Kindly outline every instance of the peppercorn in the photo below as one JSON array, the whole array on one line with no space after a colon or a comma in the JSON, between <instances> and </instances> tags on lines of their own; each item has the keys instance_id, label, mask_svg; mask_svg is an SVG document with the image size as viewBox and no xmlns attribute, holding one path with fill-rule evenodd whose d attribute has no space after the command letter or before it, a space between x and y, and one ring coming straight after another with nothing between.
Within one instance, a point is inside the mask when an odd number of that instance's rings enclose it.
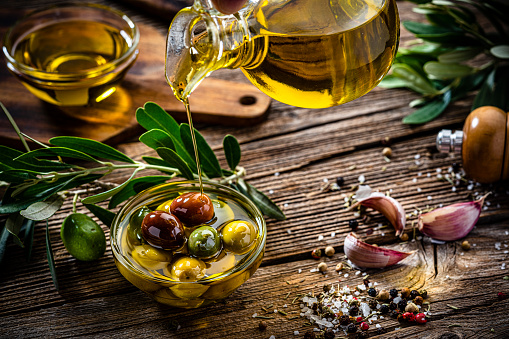
<instances>
[{"instance_id":1,"label":"peppercorn","mask_svg":"<svg viewBox=\"0 0 509 339\"><path fill-rule=\"evenodd\" d=\"M381 290L378 294L377 299L380 300L388 300L390 296L389 292L386 290Z\"/></svg>"},{"instance_id":2,"label":"peppercorn","mask_svg":"<svg viewBox=\"0 0 509 339\"><path fill-rule=\"evenodd\" d=\"M405 321L409 322L413 322L415 321L415 317L414 313L408 312L404 312L402 316Z\"/></svg>"},{"instance_id":3,"label":"peppercorn","mask_svg":"<svg viewBox=\"0 0 509 339\"><path fill-rule=\"evenodd\" d=\"M317 269L321 272L323 272L327 271L328 266L327 265L325 262L322 262L318 264Z\"/></svg>"},{"instance_id":4,"label":"peppercorn","mask_svg":"<svg viewBox=\"0 0 509 339\"><path fill-rule=\"evenodd\" d=\"M343 185L345 181L343 177L337 177L336 179L336 183L338 186L342 186Z\"/></svg>"},{"instance_id":5,"label":"peppercorn","mask_svg":"<svg viewBox=\"0 0 509 339\"><path fill-rule=\"evenodd\" d=\"M396 310L398 308L397 304L392 301L389 303L389 309L392 310Z\"/></svg>"},{"instance_id":6,"label":"peppercorn","mask_svg":"<svg viewBox=\"0 0 509 339\"><path fill-rule=\"evenodd\" d=\"M332 257L334 255L335 251L334 247L330 246L329 246L325 248L325 255L329 257Z\"/></svg>"},{"instance_id":7,"label":"peppercorn","mask_svg":"<svg viewBox=\"0 0 509 339\"><path fill-rule=\"evenodd\" d=\"M348 333L356 333L357 331L357 327L353 324L352 323L348 325L346 330L347 330Z\"/></svg>"},{"instance_id":8,"label":"peppercorn","mask_svg":"<svg viewBox=\"0 0 509 339\"><path fill-rule=\"evenodd\" d=\"M316 311L318 308L318 304L315 302L314 302L311 307L312 309L312 310Z\"/></svg>"},{"instance_id":9,"label":"peppercorn","mask_svg":"<svg viewBox=\"0 0 509 339\"><path fill-rule=\"evenodd\" d=\"M353 230L351 231L356 231L358 227L358 221L356 219L352 219L350 220L349 221L349 227Z\"/></svg>"},{"instance_id":10,"label":"peppercorn","mask_svg":"<svg viewBox=\"0 0 509 339\"><path fill-rule=\"evenodd\" d=\"M324 284L323 289L324 292L327 293L330 291L331 287L332 286L328 284Z\"/></svg>"},{"instance_id":11,"label":"peppercorn","mask_svg":"<svg viewBox=\"0 0 509 339\"><path fill-rule=\"evenodd\" d=\"M372 309L376 309L377 305L377 301L374 299L370 299L368 302L369 307Z\"/></svg>"},{"instance_id":12,"label":"peppercorn","mask_svg":"<svg viewBox=\"0 0 509 339\"><path fill-rule=\"evenodd\" d=\"M376 334L383 334L387 332L387 330L385 328L381 327L380 327L376 329Z\"/></svg>"},{"instance_id":13,"label":"peppercorn","mask_svg":"<svg viewBox=\"0 0 509 339\"><path fill-rule=\"evenodd\" d=\"M426 299L428 295L428 294L427 290L424 289L419 291L420 295L423 299Z\"/></svg>"},{"instance_id":14,"label":"peppercorn","mask_svg":"<svg viewBox=\"0 0 509 339\"><path fill-rule=\"evenodd\" d=\"M397 317L397 321L401 323L403 323L407 322L405 318L404 319L403 314L399 313L398 313Z\"/></svg>"},{"instance_id":15,"label":"peppercorn","mask_svg":"<svg viewBox=\"0 0 509 339\"><path fill-rule=\"evenodd\" d=\"M426 315L423 313L418 313L415 317L415 321L419 324L425 324L427 322Z\"/></svg>"},{"instance_id":16,"label":"peppercorn","mask_svg":"<svg viewBox=\"0 0 509 339\"><path fill-rule=\"evenodd\" d=\"M343 268L343 262L342 264L341 262L337 264L335 268L336 271L338 272L342 270Z\"/></svg>"},{"instance_id":17,"label":"peppercorn","mask_svg":"<svg viewBox=\"0 0 509 339\"><path fill-rule=\"evenodd\" d=\"M316 259L320 259L320 258L322 254L322 253L321 249L316 249L312 250L311 254L312 258Z\"/></svg>"},{"instance_id":18,"label":"peppercorn","mask_svg":"<svg viewBox=\"0 0 509 339\"><path fill-rule=\"evenodd\" d=\"M410 293L410 298L413 299L418 296L420 296L419 292L416 290L411 290Z\"/></svg>"},{"instance_id":19,"label":"peppercorn","mask_svg":"<svg viewBox=\"0 0 509 339\"><path fill-rule=\"evenodd\" d=\"M316 339L315 333L311 331L307 330L309 331L306 331L304 335L304 339Z\"/></svg>"},{"instance_id":20,"label":"peppercorn","mask_svg":"<svg viewBox=\"0 0 509 339\"><path fill-rule=\"evenodd\" d=\"M392 298L396 298L398 295L398 290L396 289L391 289L389 292L389 293Z\"/></svg>"},{"instance_id":21,"label":"peppercorn","mask_svg":"<svg viewBox=\"0 0 509 339\"><path fill-rule=\"evenodd\" d=\"M501 301L507 299L507 295L503 292L498 292L497 297L498 295L498 300Z\"/></svg>"},{"instance_id":22,"label":"peppercorn","mask_svg":"<svg viewBox=\"0 0 509 339\"><path fill-rule=\"evenodd\" d=\"M413 301L416 305L422 305L424 301L422 297L421 296L417 296Z\"/></svg>"},{"instance_id":23,"label":"peppercorn","mask_svg":"<svg viewBox=\"0 0 509 339\"><path fill-rule=\"evenodd\" d=\"M335 334L332 329L327 329L324 333L324 337L322 338L327 339L333 339L335 338Z\"/></svg>"},{"instance_id":24,"label":"peppercorn","mask_svg":"<svg viewBox=\"0 0 509 339\"><path fill-rule=\"evenodd\" d=\"M410 296L410 290L407 288L403 288L401 291L401 297L406 299L407 298Z\"/></svg>"},{"instance_id":25,"label":"peppercorn","mask_svg":"<svg viewBox=\"0 0 509 339\"><path fill-rule=\"evenodd\" d=\"M359 301L355 299L353 299L348 302L349 306L359 306Z\"/></svg>"},{"instance_id":26,"label":"peppercorn","mask_svg":"<svg viewBox=\"0 0 509 339\"><path fill-rule=\"evenodd\" d=\"M363 284L367 287L369 287L369 285L370 281L368 279L364 278L363 280Z\"/></svg>"},{"instance_id":27,"label":"peppercorn","mask_svg":"<svg viewBox=\"0 0 509 339\"><path fill-rule=\"evenodd\" d=\"M370 229L366 230L366 235L368 235L368 236L374 233L374 230L372 228L368 228Z\"/></svg>"},{"instance_id":28,"label":"peppercorn","mask_svg":"<svg viewBox=\"0 0 509 339\"><path fill-rule=\"evenodd\" d=\"M457 163L456 162L452 163L452 166L451 166L454 173L458 173L460 169L460 165Z\"/></svg>"},{"instance_id":29,"label":"peppercorn","mask_svg":"<svg viewBox=\"0 0 509 339\"><path fill-rule=\"evenodd\" d=\"M345 315L341 315L339 318L340 325L347 326L351 321L349 316Z\"/></svg>"},{"instance_id":30,"label":"peppercorn","mask_svg":"<svg viewBox=\"0 0 509 339\"><path fill-rule=\"evenodd\" d=\"M404 311L407 305L407 301L403 299L397 303L399 310Z\"/></svg>"},{"instance_id":31,"label":"peppercorn","mask_svg":"<svg viewBox=\"0 0 509 339\"><path fill-rule=\"evenodd\" d=\"M381 305L379 311L380 309L381 314L387 314L390 310L389 305L385 304L383 304Z\"/></svg>"},{"instance_id":32,"label":"peppercorn","mask_svg":"<svg viewBox=\"0 0 509 339\"><path fill-rule=\"evenodd\" d=\"M369 288L367 292L369 296L374 297L378 296L377 295L377 292L375 288L371 287L373 288Z\"/></svg>"},{"instance_id":33,"label":"peppercorn","mask_svg":"<svg viewBox=\"0 0 509 339\"><path fill-rule=\"evenodd\" d=\"M267 327L268 326L266 321L260 321L258 326L261 331L265 330Z\"/></svg>"},{"instance_id":34,"label":"peppercorn","mask_svg":"<svg viewBox=\"0 0 509 339\"><path fill-rule=\"evenodd\" d=\"M360 325L360 329L363 331L365 331L369 329L369 324L365 322L362 322Z\"/></svg>"},{"instance_id":35,"label":"peppercorn","mask_svg":"<svg viewBox=\"0 0 509 339\"><path fill-rule=\"evenodd\" d=\"M409 237L407 233L403 233L400 237L401 241L408 241Z\"/></svg>"},{"instance_id":36,"label":"peppercorn","mask_svg":"<svg viewBox=\"0 0 509 339\"><path fill-rule=\"evenodd\" d=\"M349 314L352 316L356 316L358 314L359 310L359 308L358 307L354 305L349 308Z\"/></svg>"},{"instance_id":37,"label":"peppercorn","mask_svg":"<svg viewBox=\"0 0 509 339\"><path fill-rule=\"evenodd\" d=\"M416 304L415 304L411 302L410 303L409 302L405 308L405 312L408 312L415 313L419 311L419 309Z\"/></svg>"},{"instance_id":38,"label":"peppercorn","mask_svg":"<svg viewBox=\"0 0 509 339\"><path fill-rule=\"evenodd\" d=\"M397 318L400 313L396 310L391 310L389 314L390 317L393 318Z\"/></svg>"}]
</instances>

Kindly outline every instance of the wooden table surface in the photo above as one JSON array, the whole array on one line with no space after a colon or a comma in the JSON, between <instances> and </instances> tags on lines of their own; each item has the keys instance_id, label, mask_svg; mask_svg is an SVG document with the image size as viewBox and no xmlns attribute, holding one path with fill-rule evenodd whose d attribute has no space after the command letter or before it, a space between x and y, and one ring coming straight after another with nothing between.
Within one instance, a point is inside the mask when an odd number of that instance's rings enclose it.
<instances>
[{"instance_id":1,"label":"wooden table surface","mask_svg":"<svg viewBox=\"0 0 509 339\"><path fill-rule=\"evenodd\" d=\"M46 260L44 222L36 225L32 260L26 263L23 250L12 243L8 246L0 277L0 338L80 337L135 338L139 337L204 338L299 338L310 328L305 318L293 318L300 310L297 295L312 292L318 293L326 283L356 285L362 283L362 274L348 269L338 274L333 269L336 263L344 262L343 242L350 229L347 223L354 215L343 207L344 198L353 193L351 188L362 174L373 189L388 192L403 205L407 214L415 210L471 200L472 196L491 192L477 226L466 238L473 246L468 252L461 249L461 240L440 245L432 244L429 238L417 236L415 242L410 217L406 230L412 241L403 242L396 238L392 227L378 227L387 224L387 220L374 211L370 222L361 222L358 233L370 242L395 249L418 250L415 254L392 268L365 270L371 280L386 288L427 289L429 294L431 320L423 326L403 326L389 317L378 322L388 331L379 338L509 338L509 300L498 301L497 292L509 293L508 269L509 221L509 187L505 184L452 187L448 182L437 180L437 170L447 171L452 164L462 162L459 157L439 154L434 147L437 132L443 128L461 129L472 101L472 96L455 103L437 120L421 126L403 125L400 120L412 111L407 104L417 96L405 90L388 90L377 88L365 96L342 106L326 109L313 110L293 107L273 101L265 122L242 128L207 124L197 126L226 165L221 149L222 137L230 132L240 140L243 156L240 164L246 168L248 181L267 194L282 207L288 218L284 221L267 220L268 235L264 260L256 273L224 302L193 310L173 309L156 303L124 279L116 269L108 242L106 254L94 263L79 262L68 254L59 238L60 225L73 206L69 199L49 223L61 291L54 289ZM155 153L131 137L114 146L136 159ZM317 261L309 256L312 249L333 246L337 254ZM20 87L18 100L20 104L9 108L15 117L32 94ZM239 71L218 71L212 76L246 83ZM261 307L270 308L267 330L261 331L253 314L265 314ZM346 182L339 191L322 190L326 180L332 182L342 176ZM402 19L417 18L408 2L398 2ZM389 138L393 154L389 163L382 156L384 138ZM143 19L146 12L134 8L135 0L121 7ZM311 271L322 260L330 267L326 275ZM120 172L106 179L119 184L130 173ZM1 80L17 86L2 64ZM160 29L165 23L150 17L145 21ZM402 30L402 44L412 38L408 32ZM288 315L274 313L273 309L284 310ZM10 9L14 14L17 4L11 4ZM373 325L369 333L376 337ZM77 211L87 212L80 206Z\"/></svg>"}]
</instances>

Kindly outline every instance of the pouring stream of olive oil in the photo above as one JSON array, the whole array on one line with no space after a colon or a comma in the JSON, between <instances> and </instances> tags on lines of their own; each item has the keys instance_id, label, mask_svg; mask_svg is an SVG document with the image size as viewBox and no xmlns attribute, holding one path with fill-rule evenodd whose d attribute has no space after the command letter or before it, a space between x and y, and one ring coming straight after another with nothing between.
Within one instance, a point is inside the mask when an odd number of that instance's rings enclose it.
<instances>
[{"instance_id":1,"label":"pouring stream of olive oil","mask_svg":"<svg viewBox=\"0 0 509 339\"><path fill-rule=\"evenodd\" d=\"M222 68L240 68L250 81L262 91L278 101L299 107L318 108L330 107L348 102L365 94L378 84L389 69L396 52L399 39L399 20L395 0L288 0L255 1L251 12L246 14L247 18L239 20L230 16L210 18L191 8L180 11L184 20L193 21L184 26L176 16L168 35L183 33L177 27L189 27L190 39L185 47L178 45L174 53L169 47L166 71L167 79L178 99L185 104L192 133L193 130L188 99L190 94L203 78L213 71ZM198 171L200 171L196 142L192 134ZM179 40L174 36L167 41Z\"/></svg>"}]
</instances>

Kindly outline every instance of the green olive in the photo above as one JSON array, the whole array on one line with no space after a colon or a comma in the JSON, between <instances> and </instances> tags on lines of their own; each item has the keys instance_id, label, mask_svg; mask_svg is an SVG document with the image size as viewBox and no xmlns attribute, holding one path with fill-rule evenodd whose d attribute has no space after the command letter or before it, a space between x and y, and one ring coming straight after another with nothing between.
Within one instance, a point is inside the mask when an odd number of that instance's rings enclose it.
<instances>
[{"instance_id":1,"label":"green olive","mask_svg":"<svg viewBox=\"0 0 509 339\"><path fill-rule=\"evenodd\" d=\"M142 223L144 218L147 214L151 212L151 211L146 205L137 210L131 215L127 229L127 233L130 243L134 245L139 245L145 242L142 235L141 228Z\"/></svg>"},{"instance_id":2,"label":"green olive","mask_svg":"<svg viewBox=\"0 0 509 339\"><path fill-rule=\"evenodd\" d=\"M172 266L170 274L172 278L179 281L188 282L196 281L204 277L204 273L206 266L204 262L199 259L195 258L187 257L181 257L174 262Z\"/></svg>"},{"instance_id":3,"label":"green olive","mask_svg":"<svg viewBox=\"0 0 509 339\"><path fill-rule=\"evenodd\" d=\"M201 226L193 231L190 236L188 240L188 245L189 253L194 256L201 258L210 258L216 255L220 249L221 245L221 240L219 235L215 229L209 226Z\"/></svg>"},{"instance_id":4,"label":"green olive","mask_svg":"<svg viewBox=\"0 0 509 339\"><path fill-rule=\"evenodd\" d=\"M96 260L104 254L106 247L106 240L104 232L100 226L91 218L85 214L77 213L73 213L66 217L62 225L60 235L65 247L70 254L77 259L83 261L89 261Z\"/></svg>"},{"instance_id":5,"label":"green olive","mask_svg":"<svg viewBox=\"0 0 509 339\"><path fill-rule=\"evenodd\" d=\"M257 236L257 232L255 226L251 223L247 221L236 220L229 223L223 228L221 232L225 249L231 252L238 254L243 254L249 251L255 244Z\"/></svg>"},{"instance_id":6,"label":"green olive","mask_svg":"<svg viewBox=\"0 0 509 339\"><path fill-rule=\"evenodd\" d=\"M170 252L155 248L148 244L144 244L135 247L131 254L134 260L140 265L145 268L149 270L155 270L162 269L168 266L172 259L172 254Z\"/></svg>"}]
</instances>

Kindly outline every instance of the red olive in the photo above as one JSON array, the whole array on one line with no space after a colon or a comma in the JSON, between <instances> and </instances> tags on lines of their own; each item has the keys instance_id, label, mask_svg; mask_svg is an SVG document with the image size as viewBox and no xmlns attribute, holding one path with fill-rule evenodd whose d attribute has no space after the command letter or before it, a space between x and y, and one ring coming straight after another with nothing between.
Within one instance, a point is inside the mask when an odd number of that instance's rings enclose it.
<instances>
[{"instance_id":1,"label":"red olive","mask_svg":"<svg viewBox=\"0 0 509 339\"><path fill-rule=\"evenodd\" d=\"M183 225L175 215L164 211L154 211L146 215L143 220L141 228L142 234L145 240L152 246L157 248L170 250L177 249L183 246L185 242L185 237Z\"/></svg>"},{"instance_id":2,"label":"red olive","mask_svg":"<svg viewBox=\"0 0 509 339\"><path fill-rule=\"evenodd\" d=\"M206 195L199 192L189 192L178 197L170 204L170 211L182 221L186 226L190 227L202 224L211 220L214 216L214 208L210 198Z\"/></svg>"}]
</instances>

